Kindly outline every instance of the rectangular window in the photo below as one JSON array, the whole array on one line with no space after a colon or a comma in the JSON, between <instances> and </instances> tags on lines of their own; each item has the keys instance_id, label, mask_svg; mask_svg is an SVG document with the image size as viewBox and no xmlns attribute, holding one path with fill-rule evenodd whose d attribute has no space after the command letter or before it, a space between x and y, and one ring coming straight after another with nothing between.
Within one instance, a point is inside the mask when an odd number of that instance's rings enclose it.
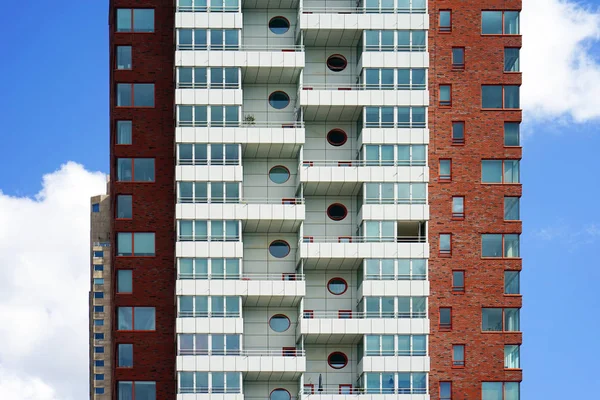
<instances>
[{"instance_id":1,"label":"rectangular window","mask_svg":"<svg viewBox=\"0 0 600 400\"><path fill-rule=\"evenodd\" d=\"M116 92L117 100L116 98L117 107L154 107L154 84L140 83L136 83L132 84L128 83L118 83L116 86Z\"/></svg>"},{"instance_id":2,"label":"rectangular window","mask_svg":"<svg viewBox=\"0 0 600 400\"><path fill-rule=\"evenodd\" d=\"M465 365L465 346L463 345L453 345L452 348L452 366L455 367L464 367Z\"/></svg>"},{"instance_id":3,"label":"rectangular window","mask_svg":"<svg viewBox=\"0 0 600 400\"><path fill-rule=\"evenodd\" d=\"M155 160L152 158L117 158L117 182L155 182Z\"/></svg>"},{"instance_id":4,"label":"rectangular window","mask_svg":"<svg viewBox=\"0 0 600 400\"><path fill-rule=\"evenodd\" d=\"M105 336L105 334L103 333L94 333L94 340L104 340Z\"/></svg>"},{"instance_id":5,"label":"rectangular window","mask_svg":"<svg viewBox=\"0 0 600 400\"><path fill-rule=\"evenodd\" d=\"M117 270L117 288L116 293L132 293L132 270Z\"/></svg>"},{"instance_id":6,"label":"rectangular window","mask_svg":"<svg viewBox=\"0 0 600 400\"><path fill-rule=\"evenodd\" d=\"M97 313L101 313L104 312L104 306L94 306L93 311L93 312Z\"/></svg>"},{"instance_id":7,"label":"rectangular window","mask_svg":"<svg viewBox=\"0 0 600 400\"><path fill-rule=\"evenodd\" d=\"M105 393L105 389L101 387L96 387L98 388L94 388L94 393L97 394L101 395Z\"/></svg>"},{"instance_id":8,"label":"rectangular window","mask_svg":"<svg viewBox=\"0 0 600 400\"><path fill-rule=\"evenodd\" d=\"M453 271L452 274L452 291L456 293L464 293L465 291L465 272L463 271Z\"/></svg>"},{"instance_id":9,"label":"rectangular window","mask_svg":"<svg viewBox=\"0 0 600 400\"><path fill-rule=\"evenodd\" d=\"M465 122L461 121L453 121L452 124L452 144L455 145L461 145L465 144Z\"/></svg>"},{"instance_id":10,"label":"rectangular window","mask_svg":"<svg viewBox=\"0 0 600 400\"><path fill-rule=\"evenodd\" d=\"M124 32L147 33L154 32L154 9L116 9L116 32Z\"/></svg>"},{"instance_id":11,"label":"rectangular window","mask_svg":"<svg viewBox=\"0 0 600 400\"><path fill-rule=\"evenodd\" d=\"M504 72L520 72L520 48L504 48Z\"/></svg>"},{"instance_id":12,"label":"rectangular window","mask_svg":"<svg viewBox=\"0 0 600 400\"><path fill-rule=\"evenodd\" d=\"M93 257L98 258L102 258L104 256L104 252L102 251L94 251L93 253Z\"/></svg>"},{"instance_id":13,"label":"rectangular window","mask_svg":"<svg viewBox=\"0 0 600 400\"><path fill-rule=\"evenodd\" d=\"M427 267L425 259L365 259L365 280L426 280L426 275Z\"/></svg>"},{"instance_id":14,"label":"rectangular window","mask_svg":"<svg viewBox=\"0 0 600 400\"><path fill-rule=\"evenodd\" d=\"M507 258L520 257L519 244L519 234L482 234L482 257Z\"/></svg>"},{"instance_id":15,"label":"rectangular window","mask_svg":"<svg viewBox=\"0 0 600 400\"><path fill-rule=\"evenodd\" d=\"M520 122L504 122L504 146L520 146Z\"/></svg>"},{"instance_id":16,"label":"rectangular window","mask_svg":"<svg viewBox=\"0 0 600 400\"><path fill-rule=\"evenodd\" d=\"M105 380L104 379L104 374L94 374L94 380L99 381Z\"/></svg>"},{"instance_id":17,"label":"rectangular window","mask_svg":"<svg viewBox=\"0 0 600 400\"><path fill-rule=\"evenodd\" d=\"M117 235L117 256L155 256L155 233L145 233L137 232L133 233L119 232Z\"/></svg>"},{"instance_id":18,"label":"rectangular window","mask_svg":"<svg viewBox=\"0 0 600 400\"><path fill-rule=\"evenodd\" d=\"M519 317L520 313L518 308L482 308L482 330L492 332L518 332L520 329L520 319Z\"/></svg>"},{"instance_id":19,"label":"rectangular window","mask_svg":"<svg viewBox=\"0 0 600 400\"><path fill-rule=\"evenodd\" d=\"M133 367L133 344L118 344L117 351L117 367L125 368L129 368Z\"/></svg>"},{"instance_id":20,"label":"rectangular window","mask_svg":"<svg viewBox=\"0 0 600 400\"><path fill-rule=\"evenodd\" d=\"M426 37L425 30L400 30L396 31L392 30L366 30L364 36L364 51L397 51L401 52L408 51L426 51Z\"/></svg>"},{"instance_id":21,"label":"rectangular window","mask_svg":"<svg viewBox=\"0 0 600 400\"><path fill-rule=\"evenodd\" d=\"M240 296L178 296L178 317L199 317L204 318L208 317L219 318L238 318L241 316L240 307Z\"/></svg>"},{"instance_id":22,"label":"rectangular window","mask_svg":"<svg viewBox=\"0 0 600 400\"><path fill-rule=\"evenodd\" d=\"M100 205L99 203L95 203L94 205L93 203L91 209L92 213L96 213L100 212Z\"/></svg>"},{"instance_id":23,"label":"rectangular window","mask_svg":"<svg viewBox=\"0 0 600 400\"><path fill-rule=\"evenodd\" d=\"M104 367L104 360L95 360L94 362L94 366L97 367Z\"/></svg>"},{"instance_id":24,"label":"rectangular window","mask_svg":"<svg viewBox=\"0 0 600 400\"><path fill-rule=\"evenodd\" d=\"M440 309L440 329L445 330L450 330L452 327L452 323L451 308L443 307L441 308Z\"/></svg>"},{"instance_id":25,"label":"rectangular window","mask_svg":"<svg viewBox=\"0 0 600 400\"><path fill-rule=\"evenodd\" d=\"M102 271L104 270L104 266L102 265L94 265L94 271Z\"/></svg>"},{"instance_id":26,"label":"rectangular window","mask_svg":"<svg viewBox=\"0 0 600 400\"><path fill-rule=\"evenodd\" d=\"M498 183L507 184L520 183L520 175L519 160L482 160L482 183Z\"/></svg>"},{"instance_id":27,"label":"rectangular window","mask_svg":"<svg viewBox=\"0 0 600 400\"><path fill-rule=\"evenodd\" d=\"M452 251L451 241L452 235L450 234L440 234L439 238L440 242L439 249L440 255L448 256L451 255Z\"/></svg>"},{"instance_id":28,"label":"rectangular window","mask_svg":"<svg viewBox=\"0 0 600 400\"><path fill-rule=\"evenodd\" d=\"M452 400L452 386L451 382L447 381L445 382L440 382L439 386L440 396L439 394L440 400Z\"/></svg>"},{"instance_id":29,"label":"rectangular window","mask_svg":"<svg viewBox=\"0 0 600 400\"><path fill-rule=\"evenodd\" d=\"M520 400L520 382L482 382L482 400Z\"/></svg>"},{"instance_id":30,"label":"rectangular window","mask_svg":"<svg viewBox=\"0 0 600 400\"><path fill-rule=\"evenodd\" d=\"M520 294L520 271L504 271L504 294Z\"/></svg>"},{"instance_id":31,"label":"rectangular window","mask_svg":"<svg viewBox=\"0 0 600 400\"><path fill-rule=\"evenodd\" d=\"M102 278L94 278L93 280L93 284L96 285L103 285L104 283L104 279Z\"/></svg>"},{"instance_id":32,"label":"rectangular window","mask_svg":"<svg viewBox=\"0 0 600 400\"><path fill-rule=\"evenodd\" d=\"M117 195L117 219L132 219L132 195Z\"/></svg>"},{"instance_id":33,"label":"rectangular window","mask_svg":"<svg viewBox=\"0 0 600 400\"><path fill-rule=\"evenodd\" d=\"M240 29L177 29L177 50L239 50L239 45Z\"/></svg>"},{"instance_id":34,"label":"rectangular window","mask_svg":"<svg viewBox=\"0 0 600 400\"><path fill-rule=\"evenodd\" d=\"M117 307L117 330L121 330L130 331L134 330L151 331L155 330L155 307Z\"/></svg>"},{"instance_id":35,"label":"rectangular window","mask_svg":"<svg viewBox=\"0 0 600 400\"><path fill-rule=\"evenodd\" d=\"M481 90L482 108L487 109L520 109L520 86L516 85L482 85Z\"/></svg>"},{"instance_id":36,"label":"rectangular window","mask_svg":"<svg viewBox=\"0 0 600 400\"><path fill-rule=\"evenodd\" d=\"M116 46L116 68L119 70L132 70L132 46Z\"/></svg>"},{"instance_id":37,"label":"rectangular window","mask_svg":"<svg viewBox=\"0 0 600 400\"><path fill-rule=\"evenodd\" d=\"M117 400L157 400L156 393L156 383L149 381L119 381L117 384Z\"/></svg>"},{"instance_id":38,"label":"rectangular window","mask_svg":"<svg viewBox=\"0 0 600 400\"><path fill-rule=\"evenodd\" d=\"M102 346L95 346L94 349L94 353L99 354L103 354L104 352L104 347Z\"/></svg>"},{"instance_id":39,"label":"rectangular window","mask_svg":"<svg viewBox=\"0 0 600 400\"><path fill-rule=\"evenodd\" d=\"M94 319L93 322L94 326L104 326L104 320L100 319Z\"/></svg>"},{"instance_id":40,"label":"rectangular window","mask_svg":"<svg viewBox=\"0 0 600 400\"><path fill-rule=\"evenodd\" d=\"M205 127L209 126L218 127L235 127L240 125L240 106L184 106L182 105L177 107L178 112L177 121L177 126L200 127Z\"/></svg>"},{"instance_id":41,"label":"rectangular window","mask_svg":"<svg viewBox=\"0 0 600 400\"><path fill-rule=\"evenodd\" d=\"M393 89L405 90L409 89L416 90L423 90L427 87L425 83L426 71L424 68L403 68L399 69L387 68L364 68L364 76L361 77L365 88L370 89L392 90Z\"/></svg>"},{"instance_id":42,"label":"rectangular window","mask_svg":"<svg viewBox=\"0 0 600 400\"><path fill-rule=\"evenodd\" d=\"M450 107L452 102L451 97L452 97L451 92L451 85L440 85L439 90L439 106L442 107Z\"/></svg>"},{"instance_id":43,"label":"rectangular window","mask_svg":"<svg viewBox=\"0 0 600 400\"><path fill-rule=\"evenodd\" d=\"M94 292L94 298L97 299L103 299L104 297L104 293L102 292Z\"/></svg>"},{"instance_id":44,"label":"rectangular window","mask_svg":"<svg viewBox=\"0 0 600 400\"><path fill-rule=\"evenodd\" d=\"M451 160L445 159L439 161L439 179L441 182L446 181L451 181L452 177L451 170Z\"/></svg>"},{"instance_id":45,"label":"rectangular window","mask_svg":"<svg viewBox=\"0 0 600 400\"><path fill-rule=\"evenodd\" d=\"M440 10L439 15L439 31L442 32L451 32L452 28L451 10Z\"/></svg>"},{"instance_id":46,"label":"rectangular window","mask_svg":"<svg viewBox=\"0 0 600 400\"><path fill-rule=\"evenodd\" d=\"M455 70L464 70L465 68L465 48L463 47L456 47L452 48L452 68Z\"/></svg>"},{"instance_id":47,"label":"rectangular window","mask_svg":"<svg viewBox=\"0 0 600 400\"><path fill-rule=\"evenodd\" d=\"M520 345L504 345L504 369L520 369Z\"/></svg>"},{"instance_id":48,"label":"rectangular window","mask_svg":"<svg viewBox=\"0 0 600 400\"><path fill-rule=\"evenodd\" d=\"M116 144L121 145L128 145L132 144L132 121L116 121Z\"/></svg>"},{"instance_id":49,"label":"rectangular window","mask_svg":"<svg viewBox=\"0 0 600 400\"><path fill-rule=\"evenodd\" d=\"M465 205L464 203L465 201L464 197L460 196L454 196L456 197L452 197L452 218L455 219L464 219L465 215Z\"/></svg>"},{"instance_id":50,"label":"rectangular window","mask_svg":"<svg viewBox=\"0 0 600 400\"><path fill-rule=\"evenodd\" d=\"M519 11L482 11L481 15L482 23L482 34L487 35L516 35L520 33L519 22Z\"/></svg>"},{"instance_id":51,"label":"rectangular window","mask_svg":"<svg viewBox=\"0 0 600 400\"><path fill-rule=\"evenodd\" d=\"M504 220L509 221L516 221L520 220L520 197L504 197Z\"/></svg>"}]
</instances>

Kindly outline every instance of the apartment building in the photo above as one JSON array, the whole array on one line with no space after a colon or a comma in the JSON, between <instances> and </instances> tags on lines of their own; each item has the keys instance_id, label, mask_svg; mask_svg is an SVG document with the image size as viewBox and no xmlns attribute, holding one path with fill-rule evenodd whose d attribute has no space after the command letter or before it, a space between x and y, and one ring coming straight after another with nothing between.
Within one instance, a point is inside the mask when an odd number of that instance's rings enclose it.
<instances>
[{"instance_id":1,"label":"apartment building","mask_svg":"<svg viewBox=\"0 0 600 400\"><path fill-rule=\"evenodd\" d=\"M112 0L110 4L111 100L110 250L116 278L110 290L111 341L104 347L112 361L109 384L94 379L91 390L96 399L139 400L243 400L321 400L448 399L518 400L522 375L519 363L520 256L519 101L520 0L367 0L363 1L257 0Z\"/></svg>"}]
</instances>

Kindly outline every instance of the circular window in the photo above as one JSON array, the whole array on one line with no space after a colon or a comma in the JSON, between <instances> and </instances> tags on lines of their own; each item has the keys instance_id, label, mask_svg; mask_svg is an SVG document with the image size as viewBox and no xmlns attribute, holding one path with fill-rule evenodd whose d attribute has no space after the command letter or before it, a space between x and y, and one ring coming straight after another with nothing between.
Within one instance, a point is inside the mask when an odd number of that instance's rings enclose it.
<instances>
[{"instance_id":1,"label":"circular window","mask_svg":"<svg viewBox=\"0 0 600 400\"><path fill-rule=\"evenodd\" d=\"M327 66L331 71L338 72L343 71L347 66L347 60L343 55L339 54L334 54L330 56L329 56L327 60Z\"/></svg>"},{"instance_id":2,"label":"circular window","mask_svg":"<svg viewBox=\"0 0 600 400\"><path fill-rule=\"evenodd\" d=\"M283 332L289 329L290 325L291 325L290 321L288 317L282 314L275 314L277 315L273 315L269 321L269 325L272 330L276 332Z\"/></svg>"},{"instance_id":3,"label":"circular window","mask_svg":"<svg viewBox=\"0 0 600 400\"><path fill-rule=\"evenodd\" d=\"M290 177L290 173L288 169L283 166L279 165L271 168L269 172L269 177L271 181L277 184L281 184L286 182Z\"/></svg>"},{"instance_id":4,"label":"circular window","mask_svg":"<svg viewBox=\"0 0 600 400\"><path fill-rule=\"evenodd\" d=\"M286 18L282 16L278 16L274 17L270 20L268 25L271 32L275 34L282 34L286 33L289 29L290 27L290 23L287 18Z\"/></svg>"},{"instance_id":5,"label":"circular window","mask_svg":"<svg viewBox=\"0 0 600 400\"><path fill-rule=\"evenodd\" d=\"M335 295L340 295L346 292L348 286L346 281L343 278L337 277L330 279L328 283L327 284L327 288L329 292Z\"/></svg>"},{"instance_id":6,"label":"circular window","mask_svg":"<svg viewBox=\"0 0 600 400\"><path fill-rule=\"evenodd\" d=\"M331 368L337 369L341 369L345 367L347 365L348 361L347 357L344 353L338 352L334 352L329 355L328 359L328 363Z\"/></svg>"},{"instance_id":7,"label":"circular window","mask_svg":"<svg viewBox=\"0 0 600 400\"><path fill-rule=\"evenodd\" d=\"M348 138L346 132L340 129L336 128L329 131L327 135L327 140L330 145L335 146L340 146L344 145L347 141Z\"/></svg>"},{"instance_id":8,"label":"circular window","mask_svg":"<svg viewBox=\"0 0 600 400\"><path fill-rule=\"evenodd\" d=\"M271 93L269 97L269 103L273 108L278 109L280 110L285 108L289 105L290 101L290 99L288 95L284 92L280 91L276 91L272 93Z\"/></svg>"},{"instance_id":9,"label":"circular window","mask_svg":"<svg viewBox=\"0 0 600 400\"><path fill-rule=\"evenodd\" d=\"M327 209L327 214L330 219L336 221L340 221L344 219L347 215L348 214L347 209L343 204L337 203L335 203L330 205Z\"/></svg>"},{"instance_id":10,"label":"circular window","mask_svg":"<svg viewBox=\"0 0 600 400\"><path fill-rule=\"evenodd\" d=\"M273 257L278 258L283 258L287 256L290 252L290 246L286 241L282 240L274 240L269 246L269 252Z\"/></svg>"}]
</instances>

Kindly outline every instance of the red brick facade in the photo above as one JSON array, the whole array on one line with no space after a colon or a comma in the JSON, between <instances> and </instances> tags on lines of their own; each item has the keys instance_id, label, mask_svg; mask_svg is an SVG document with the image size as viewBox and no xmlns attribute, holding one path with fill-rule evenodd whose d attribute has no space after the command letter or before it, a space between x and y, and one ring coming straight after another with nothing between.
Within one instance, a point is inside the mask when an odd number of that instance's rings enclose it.
<instances>
[{"instance_id":1,"label":"red brick facade","mask_svg":"<svg viewBox=\"0 0 600 400\"><path fill-rule=\"evenodd\" d=\"M503 121L521 121L522 111L483 111L481 107L481 84L521 84L521 73L504 73L504 47L521 47L521 36L481 36L481 10L521 10L521 0L429 0L430 23L429 42L430 61L429 76L430 98L429 119L430 135L429 158L431 176L429 191L431 216L429 234L431 253L429 268L431 295L429 302L431 323L430 350L431 363L430 384L431 400L440 399L439 381L452 381L452 400L481 400L481 381L522 381L521 370L504 370L504 344L521 344L522 333L483 333L481 326L482 307L521 307L521 297L504 295L504 270L521 270L521 259L485 259L481 257L481 233L521 233L522 222L504 222L504 196L522 196L521 184L502 185L481 183L481 159L521 159L521 148L505 147L503 140ZM451 135L451 121L465 121L465 145L453 145ZM452 196L465 196L465 220L452 220ZM465 368L452 368L452 344L465 344ZM440 182L438 178L439 159L452 159L452 178L450 182ZM439 10L452 10L452 28L450 33L440 33L438 29ZM452 107L438 107L439 85L452 84ZM465 70L452 70L452 47L465 47ZM465 293L452 293L452 270L465 270ZM439 307L452 307L452 330L439 330ZM439 255L439 233L452 233L452 251L449 257Z\"/></svg>"},{"instance_id":2,"label":"red brick facade","mask_svg":"<svg viewBox=\"0 0 600 400\"><path fill-rule=\"evenodd\" d=\"M113 327L113 346L111 354L114 360L116 345L120 343L132 343L134 351L134 367L125 369L119 368L113 362L113 398L116 398L116 386L119 381L156 381L157 399L175 399L176 393L175 362L175 266L174 153L174 2L161 0L111 0L109 12L110 46L110 65L111 179L110 190L113 210L117 210L115 200L119 194L131 194L133 198L133 220L113 220L112 227L113 249L116 232L156 232L156 257L114 257L115 274L119 269L133 269L133 294L114 294L113 306L147 306L156 307L156 332L120 332L116 330L116 318ZM155 158L155 183L118 183L116 177L116 159L122 157L140 157ZM155 108L117 108L115 102L115 83L155 83ZM117 8L153 8L155 12L155 33L116 33L114 20ZM115 145L115 124L116 120L133 120L132 145ZM115 70L115 49L116 45L132 45L132 70Z\"/></svg>"}]
</instances>

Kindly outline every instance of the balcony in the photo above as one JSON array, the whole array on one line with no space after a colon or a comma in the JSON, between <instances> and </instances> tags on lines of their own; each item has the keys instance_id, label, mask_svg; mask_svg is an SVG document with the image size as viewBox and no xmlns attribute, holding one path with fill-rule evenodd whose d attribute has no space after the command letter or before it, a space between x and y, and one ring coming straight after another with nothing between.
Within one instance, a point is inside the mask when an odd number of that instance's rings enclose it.
<instances>
[{"instance_id":1,"label":"balcony","mask_svg":"<svg viewBox=\"0 0 600 400\"><path fill-rule=\"evenodd\" d=\"M304 160L299 165L298 183L304 184L304 195L357 195L364 182L387 182L391 183L402 182L429 182L429 169L421 162L399 161L392 161L379 164L375 161L359 160L337 161L322 161Z\"/></svg>"},{"instance_id":2,"label":"balcony","mask_svg":"<svg viewBox=\"0 0 600 400\"><path fill-rule=\"evenodd\" d=\"M187 295L208 294L216 296L241 296L244 307L266 307L274 304L287 307L297 305L306 293L304 275L292 273L281 273L279 274L242 274L236 277L207 275L179 275L176 284L176 295Z\"/></svg>"},{"instance_id":3,"label":"balcony","mask_svg":"<svg viewBox=\"0 0 600 400\"><path fill-rule=\"evenodd\" d=\"M386 204L382 203L374 204L363 204L360 209L358 215L358 220L389 220L412 221L418 221L429 220L429 206L418 202L407 203L402 199L394 199L394 204ZM422 199L424 203L426 199Z\"/></svg>"},{"instance_id":4,"label":"balcony","mask_svg":"<svg viewBox=\"0 0 600 400\"><path fill-rule=\"evenodd\" d=\"M187 334L200 333L223 334L243 334L243 318L238 316L233 317L217 316L209 316L199 313L195 314L191 313L190 314L178 315L176 319L176 332Z\"/></svg>"},{"instance_id":5,"label":"balcony","mask_svg":"<svg viewBox=\"0 0 600 400\"><path fill-rule=\"evenodd\" d=\"M358 290L357 295L360 299L364 296L400 296L405 295L408 293L414 296L429 296L430 286L429 281L423 280L402 280L373 280L363 281Z\"/></svg>"},{"instance_id":6,"label":"balcony","mask_svg":"<svg viewBox=\"0 0 600 400\"><path fill-rule=\"evenodd\" d=\"M430 367L430 361L429 357L421 355L396 355L394 356L364 356L358 365L359 374L366 372L393 371L403 372L418 371L429 371Z\"/></svg>"},{"instance_id":7,"label":"balcony","mask_svg":"<svg viewBox=\"0 0 600 400\"><path fill-rule=\"evenodd\" d=\"M220 6L216 7L210 6L180 6L176 8L175 21L175 29L185 28L189 29L196 28L230 29L242 29L243 25L241 9L239 6Z\"/></svg>"},{"instance_id":8,"label":"balcony","mask_svg":"<svg viewBox=\"0 0 600 400\"><path fill-rule=\"evenodd\" d=\"M385 389L383 390L363 388L350 386L329 385L325 385L321 388L315 387L305 387L303 391L299 395L299 399L306 400L429 400L430 396L426 394L409 394L405 391L400 389Z\"/></svg>"}]
</instances>

